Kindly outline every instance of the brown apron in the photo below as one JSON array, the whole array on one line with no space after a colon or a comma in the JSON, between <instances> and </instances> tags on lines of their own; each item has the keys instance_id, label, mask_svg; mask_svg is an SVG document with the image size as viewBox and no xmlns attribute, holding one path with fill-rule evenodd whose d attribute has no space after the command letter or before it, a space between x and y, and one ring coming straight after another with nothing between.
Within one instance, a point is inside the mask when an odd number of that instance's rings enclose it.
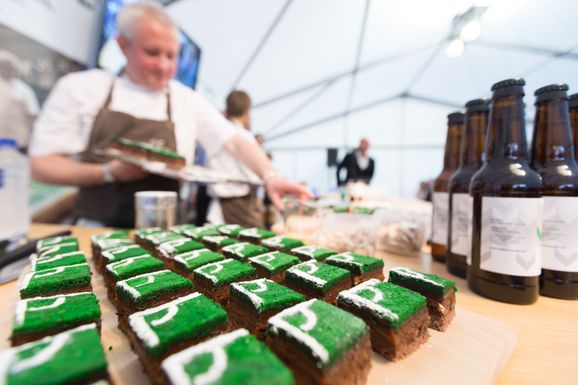
<instances>
[{"instance_id":1,"label":"brown apron","mask_svg":"<svg viewBox=\"0 0 578 385\"><path fill-rule=\"evenodd\" d=\"M109 183L88 187L81 187L75 204L74 213L77 218L83 217L102 222L106 227L116 227L133 228L135 223L134 192L150 190L171 191L179 192L179 182L165 177L150 174L143 179L135 182L125 183ZM170 92L167 87L167 121L159 121L137 118L131 115L109 109L115 82L114 80L104 104L95 119L86 151L82 155L82 161L92 163L104 163L109 160L93 153L94 149L106 149L114 136L156 144L176 151L176 143L171 111Z\"/></svg>"}]
</instances>

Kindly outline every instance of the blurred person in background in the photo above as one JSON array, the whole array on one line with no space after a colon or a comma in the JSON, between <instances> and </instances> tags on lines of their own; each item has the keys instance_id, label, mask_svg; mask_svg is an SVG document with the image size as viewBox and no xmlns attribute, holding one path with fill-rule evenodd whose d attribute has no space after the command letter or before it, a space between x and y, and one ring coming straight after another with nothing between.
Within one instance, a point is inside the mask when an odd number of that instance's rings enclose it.
<instances>
[{"instance_id":1,"label":"blurred person in background","mask_svg":"<svg viewBox=\"0 0 578 385\"><path fill-rule=\"evenodd\" d=\"M358 147L346 155L337 168L337 180L338 186L342 186L350 182L363 182L369 185L374 173L374 160L368 156L367 152L369 147L369 140L366 138L361 139ZM342 176L342 170L346 169L346 175L344 179Z\"/></svg>"}]
</instances>

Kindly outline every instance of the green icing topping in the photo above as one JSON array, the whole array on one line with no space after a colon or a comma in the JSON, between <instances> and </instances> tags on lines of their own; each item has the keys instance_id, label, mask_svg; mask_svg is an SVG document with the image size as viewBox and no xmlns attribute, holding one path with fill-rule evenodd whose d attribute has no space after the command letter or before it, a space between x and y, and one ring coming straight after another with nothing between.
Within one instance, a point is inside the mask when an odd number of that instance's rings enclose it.
<instances>
[{"instance_id":1,"label":"green icing topping","mask_svg":"<svg viewBox=\"0 0 578 385\"><path fill-rule=\"evenodd\" d=\"M107 250L102 252L102 256L106 263L120 261L127 258L146 255L151 255L151 253L147 250L138 245L132 244L127 245Z\"/></svg>"},{"instance_id":2,"label":"green icing topping","mask_svg":"<svg viewBox=\"0 0 578 385\"><path fill-rule=\"evenodd\" d=\"M176 265L187 271L192 271L204 265L211 263L220 261L226 258L222 255L205 248L184 253L175 256L174 261Z\"/></svg>"},{"instance_id":3,"label":"green icing topping","mask_svg":"<svg viewBox=\"0 0 578 385\"><path fill-rule=\"evenodd\" d=\"M175 151L165 147L150 146L152 147L147 148L148 151L153 154L159 155L170 158L176 159L183 158L180 154Z\"/></svg>"},{"instance_id":4,"label":"green icing topping","mask_svg":"<svg viewBox=\"0 0 578 385\"><path fill-rule=\"evenodd\" d=\"M192 240L188 238L182 238L162 243L158 248L161 254L168 258L171 258L177 255L187 252L195 250L203 249L205 247L202 243Z\"/></svg>"},{"instance_id":5,"label":"green icing topping","mask_svg":"<svg viewBox=\"0 0 578 385\"><path fill-rule=\"evenodd\" d=\"M60 254L50 257L36 258L33 263L33 271L39 271L64 266L86 263L86 258L83 252L75 251L70 253Z\"/></svg>"},{"instance_id":6,"label":"green icing topping","mask_svg":"<svg viewBox=\"0 0 578 385\"><path fill-rule=\"evenodd\" d=\"M51 294L55 294L70 289L82 288L90 285L90 278L91 276L89 266L86 263L82 264L67 266L62 266L57 268L28 273L23 280L20 289L21 298Z\"/></svg>"},{"instance_id":7,"label":"green icing topping","mask_svg":"<svg viewBox=\"0 0 578 385\"><path fill-rule=\"evenodd\" d=\"M388 281L394 284L418 290L423 293L436 296L441 298L451 289L457 291L455 282L436 275L418 272L405 268L399 267L391 270L390 269Z\"/></svg>"},{"instance_id":8,"label":"green icing topping","mask_svg":"<svg viewBox=\"0 0 578 385\"><path fill-rule=\"evenodd\" d=\"M210 385L249 385L262 384L291 385L295 384L292 374L267 347L244 329L239 329L233 332L216 337L204 343L193 346L168 358L162 363L163 370L168 376L171 383L186 383L197 384L197 380L211 378Z\"/></svg>"},{"instance_id":9,"label":"green icing topping","mask_svg":"<svg viewBox=\"0 0 578 385\"><path fill-rule=\"evenodd\" d=\"M183 225L179 225L171 226L169 229L170 231L180 235L184 235L184 231L189 230L193 230L198 227L197 226L190 224L181 224Z\"/></svg>"},{"instance_id":10,"label":"green icing topping","mask_svg":"<svg viewBox=\"0 0 578 385\"><path fill-rule=\"evenodd\" d=\"M337 254L337 252L332 250L319 247L315 246L300 246L302 247L293 248L291 251L292 254L300 257L303 259L314 259L319 261L323 261L329 256Z\"/></svg>"},{"instance_id":11,"label":"green icing topping","mask_svg":"<svg viewBox=\"0 0 578 385\"><path fill-rule=\"evenodd\" d=\"M49 297L38 297L19 301L16 307L13 325L13 334L16 335L24 333L43 332L47 332L55 330L65 330L81 323L89 323L99 321L101 314L98 301L96 297L93 293L74 293L76 294L60 295Z\"/></svg>"},{"instance_id":12,"label":"green icing topping","mask_svg":"<svg viewBox=\"0 0 578 385\"><path fill-rule=\"evenodd\" d=\"M226 259L224 260L208 264L198 268L193 272L195 278L199 278L209 280L213 286L220 286L245 279L253 277L256 273L255 269L250 265L233 259Z\"/></svg>"},{"instance_id":13,"label":"green icing topping","mask_svg":"<svg viewBox=\"0 0 578 385\"><path fill-rule=\"evenodd\" d=\"M348 205L344 205L342 206L334 206L333 208L333 212L336 213L348 213L349 211L349 207Z\"/></svg>"},{"instance_id":14,"label":"green icing topping","mask_svg":"<svg viewBox=\"0 0 578 385\"><path fill-rule=\"evenodd\" d=\"M101 240L108 239L129 239L129 235L128 231L120 230L114 230L116 231L111 231L103 233L95 234L91 236L91 241L92 243L96 243Z\"/></svg>"},{"instance_id":15,"label":"green icing topping","mask_svg":"<svg viewBox=\"0 0 578 385\"><path fill-rule=\"evenodd\" d=\"M205 244L217 247L221 247L233 244L239 243L239 241L229 237L221 235L208 235L210 236L205 236L201 239Z\"/></svg>"},{"instance_id":16,"label":"green icing topping","mask_svg":"<svg viewBox=\"0 0 578 385\"><path fill-rule=\"evenodd\" d=\"M292 281L302 285L319 289L324 293L344 279L350 279L351 275L349 271L341 268L318 262L315 260L311 260L294 266L287 270L285 274L285 280Z\"/></svg>"},{"instance_id":17,"label":"green icing topping","mask_svg":"<svg viewBox=\"0 0 578 385\"><path fill-rule=\"evenodd\" d=\"M284 251L288 251L294 248L298 247L303 246L303 242L300 240L278 236L276 236L263 240L262 243L263 245L270 248L277 249Z\"/></svg>"},{"instance_id":18,"label":"green icing topping","mask_svg":"<svg viewBox=\"0 0 578 385\"><path fill-rule=\"evenodd\" d=\"M246 228L236 224L228 224L226 225L222 225L217 228L219 232L227 236L233 237L237 237L241 231L245 230Z\"/></svg>"},{"instance_id":19,"label":"green icing topping","mask_svg":"<svg viewBox=\"0 0 578 385\"><path fill-rule=\"evenodd\" d=\"M348 290L341 292L337 298L337 304L342 305L351 306L358 309L363 312L367 312L372 315L374 319L385 321L393 328L398 328L411 316L426 306L426 298L418 293L397 285L387 282L383 282L376 279L371 279Z\"/></svg>"},{"instance_id":20,"label":"green icing topping","mask_svg":"<svg viewBox=\"0 0 578 385\"><path fill-rule=\"evenodd\" d=\"M166 231L164 230L159 227L154 227L152 228L148 228L135 231L135 236L141 238L157 233L162 233Z\"/></svg>"},{"instance_id":21,"label":"green icing topping","mask_svg":"<svg viewBox=\"0 0 578 385\"><path fill-rule=\"evenodd\" d=\"M76 237L70 236L62 236L58 237L53 237L42 239L39 240L36 247L38 252L39 252L48 247L54 246L65 243L65 244L74 243L78 246L78 240Z\"/></svg>"},{"instance_id":22,"label":"green icing topping","mask_svg":"<svg viewBox=\"0 0 578 385\"><path fill-rule=\"evenodd\" d=\"M126 246L134 245L134 241L133 243L130 239L116 238L118 239L103 239L96 242L96 246L102 251L100 252L104 251L121 247Z\"/></svg>"},{"instance_id":23,"label":"green icing topping","mask_svg":"<svg viewBox=\"0 0 578 385\"><path fill-rule=\"evenodd\" d=\"M143 274L156 271L163 269L164 265L160 260L149 255L141 255L143 256L131 257L106 265L106 269L109 271L116 281L127 279L137 275Z\"/></svg>"},{"instance_id":24,"label":"green icing topping","mask_svg":"<svg viewBox=\"0 0 578 385\"><path fill-rule=\"evenodd\" d=\"M61 254L72 253L70 252L78 251L78 243L64 243L48 247L41 250L38 254L38 258L48 257L52 257Z\"/></svg>"},{"instance_id":25,"label":"green icing topping","mask_svg":"<svg viewBox=\"0 0 578 385\"><path fill-rule=\"evenodd\" d=\"M54 385L83 383L90 378L104 378L108 377L106 361L95 325L91 324L82 326L65 332L30 343L6 350L0 353L0 361L5 369L5 373L0 373L7 385L28 385L33 384Z\"/></svg>"},{"instance_id":26,"label":"green icing topping","mask_svg":"<svg viewBox=\"0 0 578 385\"><path fill-rule=\"evenodd\" d=\"M160 271L143 274L124 280L117 282L116 287L117 293L130 302L136 304L143 303L156 297L179 289L186 288L194 289L191 281L175 273L168 270L162 270Z\"/></svg>"},{"instance_id":27,"label":"green icing topping","mask_svg":"<svg viewBox=\"0 0 578 385\"><path fill-rule=\"evenodd\" d=\"M239 234L239 236L247 238L254 240L260 240L270 238L276 235L275 234L275 233L271 231L263 229L255 228L249 228L242 230Z\"/></svg>"},{"instance_id":28,"label":"green icing topping","mask_svg":"<svg viewBox=\"0 0 578 385\"><path fill-rule=\"evenodd\" d=\"M210 333L215 329L224 325L227 320L227 313L217 304L199 293L193 293L160 306L135 313L128 318L131 328L142 342L145 349L153 356L160 356L177 343L204 336Z\"/></svg>"},{"instance_id":29,"label":"green icing topping","mask_svg":"<svg viewBox=\"0 0 578 385\"><path fill-rule=\"evenodd\" d=\"M295 304L306 300L305 296L271 280L267 279L260 279L256 280L240 282L231 284L230 291L231 296L240 299L252 307L256 312L260 313L275 309L283 309L291 306Z\"/></svg>"},{"instance_id":30,"label":"green icing topping","mask_svg":"<svg viewBox=\"0 0 578 385\"><path fill-rule=\"evenodd\" d=\"M285 270L301 262L297 257L293 256L280 252L273 252L264 254L249 258L249 260L254 266L258 266L272 274L274 274Z\"/></svg>"},{"instance_id":31,"label":"green icing topping","mask_svg":"<svg viewBox=\"0 0 578 385\"><path fill-rule=\"evenodd\" d=\"M184 235L185 235L198 241L200 241L203 237L208 236L213 236L220 235L219 231L216 228L212 226L202 226L204 227L199 227L195 229L191 230L184 231Z\"/></svg>"},{"instance_id":32,"label":"green icing topping","mask_svg":"<svg viewBox=\"0 0 578 385\"><path fill-rule=\"evenodd\" d=\"M368 333L368 329L364 321L343 310L319 300L313 299L284 310L269 320L268 334L275 336L281 336L291 341L300 352L296 351L295 354L303 353L311 356L320 369L327 370L355 345L363 335Z\"/></svg>"},{"instance_id":33,"label":"green icing topping","mask_svg":"<svg viewBox=\"0 0 578 385\"><path fill-rule=\"evenodd\" d=\"M375 211L375 209L373 208L361 207L356 207L353 209L353 213L355 214L368 215L372 215Z\"/></svg>"},{"instance_id":34,"label":"green icing topping","mask_svg":"<svg viewBox=\"0 0 578 385\"><path fill-rule=\"evenodd\" d=\"M145 236L143 239L147 244L155 247L167 242L172 241L179 240L183 240L188 239L182 235L170 232L160 232L149 235Z\"/></svg>"},{"instance_id":35,"label":"green icing topping","mask_svg":"<svg viewBox=\"0 0 578 385\"><path fill-rule=\"evenodd\" d=\"M223 247L222 251L226 256L230 257L244 261L251 257L262 254L266 253L270 250L265 247L246 242L238 243Z\"/></svg>"},{"instance_id":36,"label":"green icing topping","mask_svg":"<svg viewBox=\"0 0 578 385\"><path fill-rule=\"evenodd\" d=\"M348 252L343 253L331 256L326 259L325 263L349 270L353 275L360 275L370 271L383 269L384 263L382 259L372 257Z\"/></svg>"}]
</instances>

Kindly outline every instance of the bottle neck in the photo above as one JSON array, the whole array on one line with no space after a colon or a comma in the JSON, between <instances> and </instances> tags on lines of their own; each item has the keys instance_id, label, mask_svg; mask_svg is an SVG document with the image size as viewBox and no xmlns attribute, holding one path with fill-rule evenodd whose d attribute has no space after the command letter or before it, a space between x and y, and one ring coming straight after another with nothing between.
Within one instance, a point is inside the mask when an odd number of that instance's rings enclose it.
<instances>
[{"instance_id":1,"label":"bottle neck","mask_svg":"<svg viewBox=\"0 0 578 385\"><path fill-rule=\"evenodd\" d=\"M480 166L482 163L482 155L484 148L484 142L488 120L488 113L483 111L479 112L471 113L467 113L467 119L462 140L461 153L460 167L473 166Z\"/></svg>"},{"instance_id":2,"label":"bottle neck","mask_svg":"<svg viewBox=\"0 0 578 385\"><path fill-rule=\"evenodd\" d=\"M578 107L570 109L570 122L572 129L572 134L574 139L575 147L575 151L577 150L576 145L578 138Z\"/></svg>"},{"instance_id":3,"label":"bottle neck","mask_svg":"<svg viewBox=\"0 0 578 385\"><path fill-rule=\"evenodd\" d=\"M448 128L445 147L444 161L443 170L454 170L458 168L460 159L460 148L462 139L462 135L464 126L463 124L450 124Z\"/></svg>"},{"instance_id":4,"label":"bottle neck","mask_svg":"<svg viewBox=\"0 0 578 385\"><path fill-rule=\"evenodd\" d=\"M568 109L568 100L561 98L557 98L537 103L536 108L536 113L532 145L531 162L533 167L542 166L546 165L551 162L559 163L561 161L573 159L574 154Z\"/></svg>"},{"instance_id":5,"label":"bottle neck","mask_svg":"<svg viewBox=\"0 0 578 385\"><path fill-rule=\"evenodd\" d=\"M519 94L515 95L507 95L495 97L491 109L486 140L485 152L487 161L499 160L518 161L523 160L527 158L527 144L526 140L523 95Z\"/></svg>"}]
</instances>

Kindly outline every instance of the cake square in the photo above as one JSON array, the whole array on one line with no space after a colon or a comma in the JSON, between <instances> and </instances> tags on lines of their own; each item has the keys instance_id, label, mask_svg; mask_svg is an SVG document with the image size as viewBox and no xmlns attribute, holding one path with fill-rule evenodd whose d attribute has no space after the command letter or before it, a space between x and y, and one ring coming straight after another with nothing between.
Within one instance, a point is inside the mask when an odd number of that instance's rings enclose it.
<instances>
[{"instance_id":1,"label":"cake square","mask_svg":"<svg viewBox=\"0 0 578 385\"><path fill-rule=\"evenodd\" d=\"M334 306L315 299L300 303L282 311L269 320L267 334L267 344L273 351L292 371L298 384L364 385L366 381L371 365L371 348L368 328L363 320Z\"/></svg>"},{"instance_id":2,"label":"cake square","mask_svg":"<svg viewBox=\"0 0 578 385\"><path fill-rule=\"evenodd\" d=\"M94 262L95 260L95 265L99 265L100 254L102 250L101 245L102 247L103 241L110 240L121 240L125 242L130 242L129 235L128 231L110 231L103 233L95 234L90 237L91 241L91 245L93 257Z\"/></svg>"},{"instance_id":3,"label":"cake square","mask_svg":"<svg viewBox=\"0 0 578 385\"><path fill-rule=\"evenodd\" d=\"M221 335L172 355L163 361L162 370L166 385L189 384L234 385L255 385L259 384L278 385L294 385L295 383L290 371L264 344L251 335L244 329L238 329L227 334Z\"/></svg>"},{"instance_id":4,"label":"cake square","mask_svg":"<svg viewBox=\"0 0 578 385\"><path fill-rule=\"evenodd\" d=\"M126 317L134 312L165 303L174 299L192 292L194 287L191 281L175 273L168 270L161 270L154 272L138 275L116 283L116 291L117 307L119 318L119 328L126 331Z\"/></svg>"},{"instance_id":5,"label":"cake square","mask_svg":"<svg viewBox=\"0 0 578 385\"><path fill-rule=\"evenodd\" d=\"M158 253L159 257L167 259L172 259L176 255L195 250L203 249L205 246L201 243L197 241L187 238L183 238L162 243L158 248Z\"/></svg>"},{"instance_id":6,"label":"cake square","mask_svg":"<svg viewBox=\"0 0 578 385\"><path fill-rule=\"evenodd\" d=\"M302 246L291 249L290 253L298 257L303 261L307 261L313 259L321 262L325 260L329 256L337 254L337 252L333 250L323 248L316 246Z\"/></svg>"},{"instance_id":7,"label":"cake square","mask_svg":"<svg viewBox=\"0 0 578 385\"><path fill-rule=\"evenodd\" d=\"M318 262L315 260L311 260L299 264L292 267L285 272L285 285L309 297L321 299L330 303L335 303L335 298L340 291L347 289L351 287L351 275L349 271L341 268Z\"/></svg>"},{"instance_id":8,"label":"cake square","mask_svg":"<svg viewBox=\"0 0 578 385\"><path fill-rule=\"evenodd\" d=\"M77 248L78 250L78 239L73 236L60 236L56 237L45 238L38 240L36 247L37 253L38 253L44 249L50 247L65 243L67 244L72 243L76 243Z\"/></svg>"},{"instance_id":9,"label":"cake square","mask_svg":"<svg viewBox=\"0 0 578 385\"><path fill-rule=\"evenodd\" d=\"M187 230L193 230L198 227L197 226L192 224L183 224L179 225L175 225L170 227L169 229L170 231L180 235L184 235L184 231Z\"/></svg>"},{"instance_id":10,"label":"cake square","mask_svg":"<svg viewBox=\"0 0 578 385\"><path fill-rule=\"evenodd\" d=\"M75 294L60 295L48 297L37 297L19 301L16 307L11 338L13 346L36 340L85 324L94 323L100 327L100 318L101 314L98 300L93 293L73 293Z\"/></svg>"},{"instance_id":11,"label":"cake square","mask_svg":"<svg viewBox=\"0 0 578 385\"><path fill-rule=\"evenodd\" d=\"M258 277L267 278L279 283L284 282L284 275L286 270L300 262L299 258L277 251L275 251L249 258L250 263L257 271Z\"/></svg>"},{"instance_id":12,"label":"cake square","mask_svg":"<svg viewBox=\"0 0 578 385\"><path fill-rule=\"evenodd\" d=\"M224 260L226 258L221 254L217 253L205 248L196 250L176 255L173 259L173 264L174 270L183 275L191 278L192 280L194 270L204 265Z\"/></svg>"},{"instance_id":13,"label":"cake square","mask_svg":"<svg viewBox=\"0 0 578 385\"><path fill-rule=\"evenodd\" d=\"M223 247L234 244L239 243L239 241L235 239L222 235L210 235L202 237L202 242L209 248L214 251L219 252L221 251Z\"/></svg>"},{"instance_id":14,"label":"cake square","mask_svg":"<svg viewBox=\"0 0 578 385\"><path fill-rule=\"evenodd\" d=\"M239 238L244 241L258 243L265 239L275 236L274 232L268 230L256 228L248 228L239 232Z\"/></svg>"},{"instance_id":15,"label":"cake square","mask_svg":"<svg viewBox=\"0 0 578 385\"><path fill-rule=\"evenodd\" d=\"M62 254L78 251L78 243L72 242L67 243L62 243L44 248L40 250L37 254L38 258L53 257L57 255Z\"/></svg>"},{"instance_id":16,"label":"cake square","mask_svg":"<svg viewBox=\"0 0 578 385\"><path fill-rule=\"evenodd\" d=\"M240 232L246 229L246 228L237 224L226 224L224 225L218 226L217 229L220 233L226 236L234 238L237 238Z\"/></svg>"},{"instance_id":17,"label":"cake square","mask_svg":"<svg viewBox=\"0 0 578 385\"><path fill-rule=\"evenodd\" d=\"M285 252L289 252L291 249L303 246L303 242L300 240L278 236L273 236L275 237L268 238L261 241L261 244L271 249Z\"/></svg>"},{"instance_id":18,"label":"cake square","mask_svg":"<svg viewBox=\"0 0 578 385\"><path fill-rule=\"evenodd\" d=\"M205 340L226 330L228 326L227 321L227 313L217 304L198 292L195 292L162 305L132 314L128 320L129 327L127 331L132 346L139 357L145 369L154 383L159 383L163 380L160 371L160 365L163 359L170 355L187 347Z\"/></svg>"},{"instance_id":19,"label":"cake square","mask_svg":"<svg viewBox=\"0 0 578 385\"><path fill-rule=\"evenodd\" d=\"M436 275L418 272L402 267L398 267L390 270L388 281L392 283L409 289L418 292L427 298L427 307L430 318L430 322L429 327L440 331L445 331L451 322L455 315L455 304L456 300L455 293L457 289L455 282Z\"/></svg>"},{"instance_id":20,"label":"cake square","mask_svg":"<svg viewBox=\"0 0 578 385\"><path fill-rule=\"evenodd\" d=\"M305 296L273 281L268 279L261 278L253 281L245 281L231 284L228 308L231 319L237 326L245 328L249 330L260 338L264 338L268 319L282 310L306 300Z\"/></svg>"},{"instance_id":21,"label":"cake square","mask_svg":"<svg viewBox=\"0 0 578 385\"><path fill-rule=\"evenodd\" d=\"M138 275L158 271L164 269L164 264L158 259L148 254L144 255L126 258L106 265L103 276L104 282L107 289L107 295L113 304L116 304L116 282L130 278Z\"/></svg>"},{"instance_id":22,"label":"cake square","mask_svg":"<svg viewBox=\"0 0 578 385\"><path fill-rule=\"evenodd\" d=\"M388 359L395 361L405 357L420 347L428 338L428 331L429 317L426 306L426 299L418 293L388 282L383 282L376 279L372 279L339 294L337 301L338 306L364 319L371 330L371 340L373 350Z\"/></svg>"},{"instance_id":23,"label":"cake square","mask_svg":"<svg viewBox=\"0 0 578 385\"><path fill-rule=\"evenodd\" d=\"M60 254L50 257L44 257L40 258L34 255L31 259L31 271L38 271L77 264L86 263L86 258L83 252L79 251L76 251L68 253Z\"/></svg>"},{"instance_id":24,"label":"cake square","mask_svg":"<svg viewBox=\"0 0 578 385\"><path fill-rule=\"evenodd\" d=\"M102 380L109 381L106 361L95 324L89 324L32 342L0 352L0 383L13 384L34 384L51 385L74 384L88 384Z\"/></svg>"},{"instance_id":25,"label":"cake square","mask_svg":"<svg viewBox=\"0 0 578 385\"><path fill-rule=\"evenodd\" d=\"M134 245L134 242L127 238L113 238L109 239L102 239L95 242L92 247L94 264L95 264L96 270L102 273L102 270L105 263L103 260L102 253L109 250L114 249L121 247Z\"/></svg>"},{"instance_id":26,"label":"cake square","mask_svg":"<svg viewBox=\"0 0 578 385\"><path fill-rule=\"evenodd\" d=\"M120 261L131 257L147 255L151 255L151 252L147 250L139 245L133 243L101 251L101 263L96 265L97 270L102 274L104 274L104 268L107 264Z\"/></svg>"},{"instance_id":27,"label":"cake square","mask_svg":"<svg viewBox=\"0 0 578 385\"><path fill-rule=\"evenodd\" d=\"M182 240L188 240L188 238L183 235L178 234L166 231L155 233L143 237L143 241L142 246L154 252L161 244L166 243L171 241Z\"/></svg>"},{"instance_id":28,"label":"cake square","mask_svg":"<svg viewBox=\"0 0 578 385\"><path fill-rule=\"evenodd\" d=\"M81 292L91 292L91 273L87 263L84 263L75 265L65 266L35 272L31 272L25 275L20 286L20 295L22 299L40 296L49 296L59 294L63 294Z\"/></svg>"},{"instance_id":29,"label":"cake square","mask_svg":"<svg viewBox=\"0 0 578 385\"><path fill-rule=\"evenodd\" d=\"M382 259L372 257L349 252L332 255L325 259L325 263L349 270L352 276L352 287L360 283L368 280L372 278L383 280L384 276L383 271L384 263Z\"/></svg>"},{"instance_id":30,"label":"cake square","mask_svg":"<svg viewBox=\"0 0 578 385\"><path fill-rule=\"evenodd\" d=\"M193 278L195 283L199 290L211 298L225 305L229 296L229 284L240 281L253 279L256 278L256 271L251 265L232 259L224 259L224 260L204 265L193 271Z\"/></svg>"},{"instance_id":31,"label":"cake square","mask_svg":"<svg viewBox=\"0 0 578 385\"><path fill-rule=\"evenodd\" d=\"M201 241L204 236L213 236L220 235L219 231L213 226L209 225L205 225L205 226L195 228L195 229L184 231L183 234L195 240L200 241Z\"/></svg>"},{"instance_id":32,"label":"cake square","mask_svg":"<svg viewBox=\"0 0 578 385\"><path fill-rule=\"evenodd\" d=\"M257 245L247 242L242 242L223 247L222 252L225 256L229 258L233 258L242 261L247 261L251 257L255 256L269 252L269 249L263 246Z\"/></svg>"}]
</instances>

